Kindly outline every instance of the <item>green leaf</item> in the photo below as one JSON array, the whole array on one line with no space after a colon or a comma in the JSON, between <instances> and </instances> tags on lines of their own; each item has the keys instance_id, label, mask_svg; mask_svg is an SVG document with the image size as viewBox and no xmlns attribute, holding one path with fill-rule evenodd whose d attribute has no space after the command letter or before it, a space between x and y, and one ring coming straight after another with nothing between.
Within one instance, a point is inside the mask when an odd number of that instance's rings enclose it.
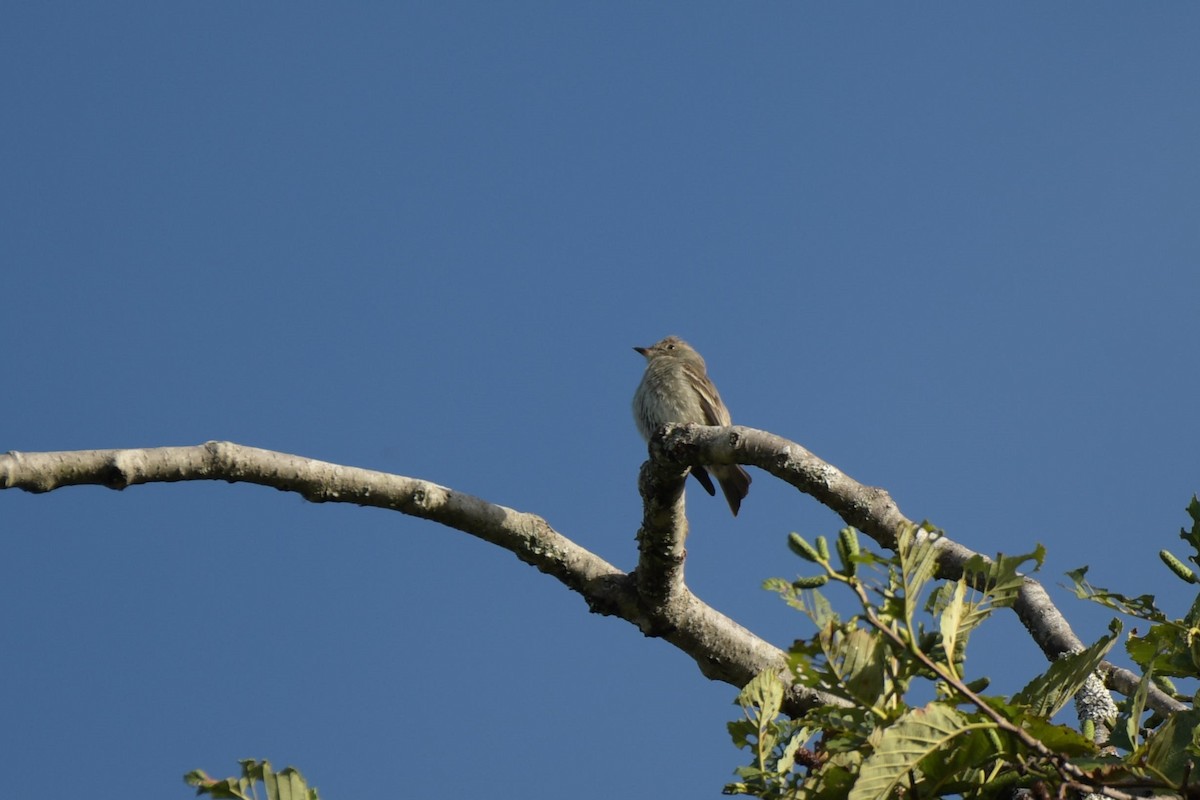
<instances>
[{"instance_id":1,"label":"green leaf","mask_svg":"<svg viewBox=\"0 0 1200 800\"><path fill-rule=\"evenodd\" d=\"M1145 594L1133 598L1098 587L1094 587L1087 581L1085 576L1088 570L1086 566L1065 573L1072 581L1077 598L1088 600L1125 614L1153 622L1168 623L1168 619L1164 613L1156 608L1154 595Z\"/></svg>"},{"instance_id":2,"label":"green leaf","mask_svg":"<svg viewBox=\"0 0 1200 800\"><path fill-rule=\"evenodd\" d=\"M1028 733L1040 741L1051 751L1071 757L1094 755L1098 749L1095 742L1078 731L1066 726L1053 724L1047 719L1023 713L1014 721Z\"/></svg>"},{"instance_id":3,"label":"green leaf","mask_svg":"<svg viewBox=\"0 0 1200 800\"><path fill-rule=\"evenodd\" d=\"M795 764L795 754L804 743L811 735L811 730L801 727L792 727L788 732L788 736L779 747L774 762L774 771L782 777L790 773Z\"/></svg>"},{"instance_id":4,"label":"green leaf","mask_svg":"<svg viewBox=\"0 0 1200 800\"><path fill-rule=\"evenodd\" d=\"M758 729L756 723L749 719L738 719L727 723L727 730L730 735L734 745L739 749L743 749L752 746Z\"/></svg>"},{"instance_id":5,"label":"green leaf","mask_svg":"<svg viewBox=\"0 0 1200 800\"><path fill-rule=\"evenodd\" d=\"M1141 718L1145 710L1147 694L1152 681L1153 666L1144 672L1133 695L1128 701L1128 710L1119 716L1118 723L1112 733L1112 745L1130 750L1137 749L1140 736Z\"/></svg>"},{"instance_id":6,"label":"green leaf","mask_svg":"<svg viewBox=\"0 0 1200 800\"><path fill-rule=\"evenodd\" d=\"M291 766L278 773L273 771L269 762L243 758L240 762L242 769L242 778L231 777L218 781L211 778L202 770L195 770L186 774L183 779L190 785L196 787L198 795L206 794L214 798L227 798L231 800L252 800L256 797L254 786L259 780L263 783L267 800L320 800L316 788L309 787L298 771Z\"/></svg>"},{"instance_id":7,"label":"green leaf","mask_svg":"<svg viewBox=\"0 0 1200 800\"><path fill-rule=\"evenodd\" d=\"M735 745L752 751L753 761L750 765L737 768L736 773L743 781L725 786L726 794L749 794L765 798L778 798L780 790L799 777L792 774L797 751L812 736L813 730L797 721L779 717L785 691L784 683L773 670L767 670L754 677L738 695L737 701L743 709L747 718L729 724L728 728Z\"/></svg>"},{"instance_id":8,"label":"green leaf","mask_svg":"<svg viewBox=\"0 0 1200 800\"><path fill-rule=\"evenodd\" d=\"M854 780L858 764L862 761L859 752L835 754L806 780L803 787L805 800L845 800Z\"/></svg>"},{"instance_id":9,"label":"green leaf","mask_svg":"<svg viewBox=\"0 0 1200 800\"><path fill-rule=\"evenodd\" d=\"M942 645L946 658L946 664L952 667L959 659L961 645L959 637L964 631L963 623L966 610L965 598L966 586L965 580L960 579L952 584L953 588L940 615L939 621L940 631L942 635Z\"/></svg>"},{"instance_id":10,"label":"green leaf","mask_svg":"<svg viewBox=\"0 0 1200 800\"><path fill-rule=\"evenodd\" d=\"M1180 538L1191 544L1196 551L1200 554L1200 502L1194 494L1186 510L1192 519L1193 524L1190 531L1183 529L1180 530Z\"/></svg>"},{"instance_id":11,"label":"green leaf","mask_svg":"<svg viewBox=\"0 0 1200 800\"><path fill-rule=\"evenodd\" d=\"M970 725L964 716L951 707L935 703L909 712L883 731L876 748L863 762L857 779L848 796L848 800L875 800L888 797L892 790L916 770L923 760L943 749L950 747L955 740L974 730L980 730L991 725Z\"/></svg>"},{"instance_id":12,"label":"green leaf","mask_svg":"<svg viewBox=\"0 0 1200 800\"><path fill-rule=\"evenodd\" d=\"M805 591L806 604L808 609L808 615L816 626L821 627L830 624L837 624L840 620L828 599L820 592L814 589Z\"/></svg>"},{"instance_id":13,"label":"green leaf","mask_svg":"<svg viewBox=\"0 0 1200 800\"><path fill-rule=\"evenodd\" d=\"M997 754L1003 751L1003 744L998 749L995 742L998 737L995 728L989 722L983 726L974 728L956 739L952 747L941 750L931 759L926 759L921 765L923 779L918 791L918 796L924 798L942 797L948 794L956 794L985 785L989 782L978 766L992 762ZM983 721L976 714L975 721Z\"/></svg>"},{"instance_id":14,"label":"green leaf","mask_svg":"<svg viewBox=\"0 0 1200 800\"><path fill-rule=\"evenodd\" d=\"M1196 670L1191 649L1189 645L1189 635L1173 623L1152 625L1144 636L1132 636L1125 641L1125 649L1133 661L1144 670L1152 667L1156 675L1165 675L1179 677L1196 677Z\"/></svg>"},{"instance_id":15,"label":"green leaf","mask_svg":"<svg viewBox=\"0 0 1200 800\"><path fill-rule=\"evenodd\" d=\"M1148 741L1143 751L1147 765L1166 775L1173 782L1179 783L1192 769L1192 764L1200 754L1195 741L1198 726L1200 726L1200 709L1190 709L1173 714Z\"/></svg>"},{"instance_id":16,"label":"green leaf","mask_svg":"<svg viewBox=\"0 0 1200 800\"><path fill-rule=\"evenodd\" d=\"M973 556L964 565L963 571L969 585L990 598L989 608L1011 607L1015 602L1024 583L1025 576L1019 572L1021 566L1027 562L1033 562L1033 572L1041 568L1047 550L1039 543L1031 553L1007 556L1000 554L993 559L986 559L979 555Z\"/></svg>"},{"instance_id":17,"label":"green leaf","mask_svg":"<svg viewBox=\"0 0 1200 800\"><path fill-rule=\"evenodd\" d=\"M291 766L278 773L273 774L270 781L263 781L267 788L269 800L318 800L317 790L308 786L298 771Z\"/></svg>"},{"instance_id":18,"label":"green leaf","mask_svg":"<svg viewBox=\"0 0 1200 800\"><path fill-rule=\"evenodd\" d=\"M837 616L828 600L816 589L795 585L794 582L778 578L771 578L764 581L763 588L777 593L788 605L806 615L819 627L825 625L831 620L837 621Z\"/></svg>"},{"instance_id":19,"label":"green leaf","mask_svg":"<svg viewBox=\"0 0 1200 800\"><path fill-rule=\"evenodd\" d=\"M890 686L886 662L889 657L889 652L878 633L873 630L856 627L853 622L843 625L831 620L811 639L795 641L789 650L788 661L798 684L820 690L844 699L859 707L874 709Z\"/></svg>"},{"instance_id":20,"label":"green leaf","mask_svg":"<svg viewBox=\"0 0 1200 800\"><path fill-rule=\"evenodd\" d=\"M1095 643L1081 652L1064 656L1052 663L1046 672L1032 681L1013 696L1012 703L1029 706L1031 714L1049 718L1058 712L1079 690L1087 679L1097 668L1114 644L1122 626L1116 619L1110 625L1110 634L1101 638Z\"/></svg>"},{"instance_id":21,"label":"green leaf","mask_svg":"<svg viewBox=\"0 0 1200 800\"><path fill-rule=\"evenodd\" d=\"M769 578L763 581L762 588L768 591L775 592L782 594L786 594L791 587L791 582L780 578Z\"/></svg>"},{"instance_id":22,"label":"green leaf","mask_svg":"<svg viewBox=\"0 0 1200 800\"><path fill-rule=\"evenodd\" d=\"M211 797L223 800L252 800L247 793L252 782L233 777L220 780L214 779L202 770L194 770L184 775L185 783L196 788L196 795L206 794Z\"/></svg>"},{"instance_id":23,"label":"green leaf","mask_svg":"<svg viewBox=\"0 0 1200 800\"><path fill-rule=\"evenodd\" d=\"M1185 618L1182 620L1183 624L1191 628L1197 627L1200 622L1200 594L1198 594Z\"/></svg>"},{"instance_id":24,"label":"green leaf","mask_svg":"<svg viewBox=\"0 0 1200 800\"><path fill-rule=\"evenodd\" d=\"M736 702L744 708L757 708L760 715L772 718L778 715L781 708L784 694L784 686L777 674L772 670L768 669L761 672L749 681L737 696Z\"/></svg>"},{"instance_id":25,"label":"green leaf","mask_svg":"<svg viewBox=\"0 0 1200 800\"><path fill-rule=\"evenodd\" d=\"M882 643L880 633L857 628L843 634L840 630L834 635L834 626L827 626L821 633L829 667L836 679L828 689L860 705L870 708L879 704L886 687L885 661L888 654Z\"/></svg>"},{"instance_id":26,"label":"green leaf","mask_svg":"<svg viewBox=\"0 0 1200 800\"><path fill-rule=\"evenodd\" d=\"M940 550L937 543L941 536L940 532L924 523L920 526L910 524L903 526L898 536L897 551L901 569L904 598L904 619L911 629L913 616L919 607L918 602L922 590L935 571Z\"/></svg>"}]
</instances>

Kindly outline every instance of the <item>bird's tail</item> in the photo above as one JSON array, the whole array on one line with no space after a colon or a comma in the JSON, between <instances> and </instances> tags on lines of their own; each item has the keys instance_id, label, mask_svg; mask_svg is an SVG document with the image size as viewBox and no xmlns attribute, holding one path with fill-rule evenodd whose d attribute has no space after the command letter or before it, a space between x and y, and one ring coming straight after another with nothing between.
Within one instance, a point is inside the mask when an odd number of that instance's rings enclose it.
<instances>
[{"instance_id":1,"label":"bird's tail","mask_svg":"<svg viewBox=\"0 0 1200 800\"><path fill-rule=\"evenodd\" d=\"M737 515L742 501L748 494L751 478L745 469L739 465L722 465L710 467L720 485L729 506L734 516Z\"/></svg>"}]
</instances>

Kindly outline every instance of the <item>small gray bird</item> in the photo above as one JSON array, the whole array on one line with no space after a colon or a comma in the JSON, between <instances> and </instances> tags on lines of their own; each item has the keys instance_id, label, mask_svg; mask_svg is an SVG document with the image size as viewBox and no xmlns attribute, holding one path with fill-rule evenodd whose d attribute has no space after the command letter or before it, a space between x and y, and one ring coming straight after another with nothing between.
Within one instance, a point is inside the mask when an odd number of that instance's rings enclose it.
<instances>
[{"instance_id":1,"label":"small gray bird","mask_svg":"<svg viewBox=\"0 0 1200 800\"><path fill-rule=\"evenodd\" d=\"M648 441L658 428L668 423L689 423L712 426L728 426L732 424L730 413L722 401L716 388L707 375L705 362L699 353L678 337L669 336L650 347L633 347L648 360L646 369L633 397L633 412L639 432ZM721 487L733 515L737 515L742 499L747 495L751 477L740 465L714 465L706 467L692 466L691 473L711 496L716 494L707 470L711 470Z\"/></svg>"}]
</instances>

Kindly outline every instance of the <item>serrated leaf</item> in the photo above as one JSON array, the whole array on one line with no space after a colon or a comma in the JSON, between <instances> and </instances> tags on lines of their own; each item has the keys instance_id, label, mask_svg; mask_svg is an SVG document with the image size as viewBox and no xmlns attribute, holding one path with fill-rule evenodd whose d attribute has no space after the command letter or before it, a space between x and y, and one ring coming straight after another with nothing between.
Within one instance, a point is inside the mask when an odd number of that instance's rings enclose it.
<instances>
[{"instance_id":1,"label":"serrated leaf","mask_svg":"<svg viewBox=\"0 0 1200 800\"><path fill-rule=\"evenodd\" d=\"M977 787L986 783L978 767L992 761L997 751L993 741L995 730L990 724L980 727L976 727L955 739L953 746L939 751L933 759L927 759L921 766L923 780L918 792L919 797L942 797L948 794L957 794L969 787Z\"/></svg>"},{"instance_id":2,"label":"serrated leaf","mask_svg":"<svg viewBox=\"0 0 1200 800\"><path fill-rule=\"evenodd\" d=\"M1080 652L1059 658L1040 676L1034 679L1013 696L1012 703L1029 706L1031 714L1048 718L1055 714L1080 690L1087 679L1097 668L1114 644L1121 628L1120 623L1114 620L1110 627L1110 634L1101 638L1091 646Z\"/></svg>"},{"instance_id":3,"label":"serrated leaf","mask_svg":"<svg viewBox=\"0 0 1200 800\"><path fill-rule=\"evenodd\" d=\"M818 628L829 624L836 624L841 620L827 598L819 590L813 589L804 592L810 618Z\"/></svg>"},{"instance_id":4,"label":"serrated leaf","mask_svg":"<svg viewBox=\"0 0 1200 800\"><path fill-rule=\"evenodd\" d=\"M222 800L252 800L247 793L252 782L245 779L232 777L219 780L211 778L204 770L194 770L184 775L184 782L196 788L196 795L205 795Z\"/></svg>"},{"instance_id":5,"label":"serrated leaf","mask_svg":"<svg viewBox=\"0 0 1200 800\"><path fill-rule=\"evenodd\" d=\"M862 760L858 752L835 754L804 781L802 797L806 800L845 800L855 777L856 767Z\"/></svg>"},{"instance_id":6,"label":"serrated leaf","mask_svg":"<svg viewBox=\"0 0 1200 800\"><path fill-rule=\"evenodd\" d=\"M738 695L737 701L745 711L746 719L729 724L728 729L736 746L750 749L752 753L752 764L737 768L736 774L743 779L741 783L728 785L725 793L750 794L761 797L777 797L779 788L786 785L794 765L796 752L812 736L813 730L798 721L779 717L785 687L778 675L771 669L754 677Z\"/></svg>"},{"instance_id":7,"label":"serrated leaf","mask_svg":"<svg viewBox=\"0 0 1200 800\"><path fill-rule=\"evenodd\" d=\"M871 630L830 622L809 639L795 641L788 652L788 663L797 682L806 687L815 688L844 699L858 707L873 708L891 687L888 679L889 671L886 663L890 652L883 645L879 634Z\"/></svg>"},{"instance_id":8,"label":"serrated leaf","mask_svg":"<svg viewBox=\"0 0 1200 800\"><path fill-rule=\"evenodd\" d=\"M956 739L973 730L981 730L987 726L970 724L964 716L949 706L932 704L923 708L910 711L884 730L874 751L863 762L857 779L848 796L848 800L879 800L885 797L925 759L940 750L952 746Z\"/></svg>"},{"instance_id":9,"label":"serrated leaf","mask_svg":"<svg viewBox=\"0 0 1200 800\"><path fill-rule=\"evenodd\" d=\"M263 782L268 800L293 800L288 792L289 796L285 798L280 795L278 775L272 771L268 765L264 771Z\"/></svg>"},{"instance_id":10,"label":"serrated leaf","mask_svg":"<svg viewBox=\"0 0 1200 800\"><path fill-rule=\"evenodd\" d=\"M856 628L844 633L831 625L821 631L821 640L824 647L827 663L834 679L827 687L829 691L841 695L859 705L870 708L877 705L886 687L885 659L888 653L882 645L880 635L874 631Z\"/></svg>"},{"instance_id":11,"label":"serrated leaf","mask_svg":"<svg viewBox=\"0 0 1200 800\"><path fill-rule=\"evenodd\" d=\"M952 584L953 588L949 593L939 618L939 624L942 637L942 645L947 664L952 666L957 662L960 645L959 635L964 632L963 627L966 585L965 580L960 579Z\"/></svg>"},{"instance_id":12,"label":"serrated leaf","mask_svg":"<svg viewBox=\"0 0 1200 800\"><path fill-rule=\"evenodd\" d=\"M751 737L757 735L757 725L749 719L738 719L727 723L727 730L735 746L739 749L750 747L752 744Z\"/></svg>"},{"instance_id":13,"label":"serrated leaf","mask_svg":"<svg viewBox=\"0 0 1200 800\"><path fill-rule=\"evenodd\" d=\"M1118 612L1153 622L1166 623L1171 622L1164 613L1157 609L1154 595L1144 594L1134 598L1099 587L1092 586L1086 579L1087 566L1065 573L1072 580L1074 592L1078 598L1097 603Z\"/></svg>"},{"instance_id":14,"label":"serrated leaf","mask_svg":"<svg viewBox=\"0 0 1200 800\"><path fill-rule=\"evenodd\" d=\"M913 616L919 608L919 597L925 585L932 576L936 568L940 549L937 543L940 538L940 533L924 525L920 526L910 524L903 527L898 537L897 552L900 563L904 598L904 619L911 628Z\"/></svg>"},{"instance_id":15,"label":"serrated leaf","mask_svg":"<svg viewBox=\"0 0 1200 800\"><path fill-rule=\"evenodd\" d=\"M795 763L795 754L804 743L811 735L811 731L803 727L798 727L791 731L789 736L780 747L775 764L775 771L781 775L785 775L791 771Z\"/></svg>"},{"instance_id":16,"label":"serrated leaf","mask_svg":"<svg viewBox=\"0 0 1200 800\"><path fill-rule=\"evenodd\" d=\"M286 767L279 775L281 779L279 783L280 789L280 800L320 800L316 788L309 787L298 771L292 767ZM287 788L288 794L283 793L285 784Z\"/></svg>"},{"instance_id":17,"label":"serrated leaf","mask_svg":"<svg viewBox=\"0 0 1200 800\"><path fill-rule=\"evenodd\" d=\"M1076 757L1095 754L1097 749L1095 742L1078 731L1066 726L1053 724L1046 719L1027 714L1019 717L1014 721L1028 733L1040 741L1051 751L1071 757Z\"/></svg>"},{"instance_id":18,"label":"serrated leaf","mask_svg":"<svg viewBox=\"0 0 1200 800\"><path fill-rule=\"evenodd\" d=\"M188 786L198 786L212 781L213 780L203 769L197 769L184 774L183 779Z\"/></svg>"},{"instance_id":19,"label":"serrated leaf","mask_svg":"<svg viewBox=\"0 0 1200 800\"><path fill-rule=\"evenodd\" d=\"M230 800L251 800L255 797L254 786L258 781L263 783L267 800L320 800L316 788L309 787L299 772L291 766L278 773L273 771L269 762L252 759L243 759L238 761L242 768L242 778L229 778L219 781L212 780L203 770L195 770L184 776L185 782L197 787L197 795L206 794L215 798L226 798Z\"/></svg>"},{"instance_id":20,"label":"serrated leaf","mask_svg":"<svg viewBox=\"0 0 1200 800\"><path fill-rule=\"evenodd\" d=\"M1193 677L1197 674L1188 640L1195 638L1173 624L1154 624L1143 636L1132 636L1125 641L1125 649L1133 661L1144 671L1152 666L1155 674L1178 677Z\"/></svg>"},{"instance_id":21,"label":"serrated leaf","mask_svg":"<svg viewBox=\"0 0 1200 800\"><path fill-rule=\"evenodd\" d=\"M1134 693L1128 702L1128 710L1119 716L1117 724L1112 733L1112 745L1130 750L1136 750L1138 745L1141 725L1140 721L1145 709L1147 694L1152 681L1153 666L1144 672Z\"/></svg>"},{"instance_id":22,"label":"serrated leaf","mask_svg":"<svg viewBox=\"0 0 1200 800\"><path fill-rule=\"evenodd\" d=\"M196 788L196 795L207 795L218 800L252 800L248 792L252 782L242 778L231 778L219 780L210 779L193 784Z\"/></svg>"},{"instance_id":23,"label":"serrated leaf","mask_svg":"<svg viewBox=\"0 0 1200 800\"><path fill-rule=\"evenodd\" d=\"M782 682L776 673L769 669L761 672L749 681L737 696L737 703L747 710L755 708L761 716L772 718L778 715L782 704L784 689Z\"/></svg>"},{"instance_id":24,"label":"serrated leaf","mask_svg":"<svg viewBox=\"0 0 1200 800\"><path fill-rule=\"evenodd\" d=\"M1038 544L1033 551L1025 554L1010 555L998 554L994 559L986 559L980 555L973 556L964 565L963 571L971 585L993 597L993 605L997 607L1011 605L1015 600L1024 582L1025 577L1020 571L1021 566L1028 562L1033 562L1033 571L1039 570L1044 562L1046 551L1044 545Z\"/></svg>"},{"instance_id":25,"label":"serrated leaf","mask_svg":"<svg viewBox=\"0 0 1200 800\"><path fill-rule=\"evenodd\" d=\"M769 578L763 581L762 588L765 590L778 593L785 593L791 586L790 582L780 578Z\"/></svg>"},{"instance_id":26,"label":"serrated leaf","mask_svg":"<svg viewBox=\"0 0 1200 800\"><path fill-rule=\"evenodd\" d=\"M1188 612L1183 620L1183 624L1190 628L1197 627L1197 623L1200 622L1200 594L1198 594Z\"/></svg>"},{"instance_id":27,"label":"serrated leaf","mask_svg":"<svg viewBox=\"0 0 1200 800\"><path fill-rule=\"evenodd\" d=\"M1143 751L1147 764L1165 775L1173 782L1181 782L1192 768L1191 763L1195 761L1198 754L1195 739L1197 726L1200 726L1200 709L1190 709L1173 714L1156 732L1148 741Z\"/></svg>"},{"instance_id":28,"label":"serrated leaf","mask_svg":"<svg viewBox=\"0 0 1200 800\"><path fill-rule=\"evenodd\" d=\"M819 627L831 620L837 621L837 616L828 600L815 588L802 588L795 586L793 582L778 578L772 578L764 581L763 588L777 593L788 605L806 615Z\"/></svg>"},{"instance_id":29,"label":"serrated leaf","mask_svg":"<svg viewBox=\"0 0 1200 800\"><path fill-rule=\"evenodd\" d=\"M994 609L1010 607L1015 603L1024 584L1025 576L1018 570L1027 562L1033 562L1033 571L1040 569L1045 557L1045 548L1039 543L1031 553L1008 556L999 553L994 559L986 559L980 555L973 556L963 566L963 576L969 586L982 595L982 599L968 601L968 612L964 618L964 632L968 632L978 626Z\"/></svg>"},{"instance_id":30,"label":"serrated leaf","mask_svg":"<svg viewBox=\"0 0 1200 800\"><path fill-rule=\"evenodd\" d=\"M1193 522L1191 530L1180 529L1180 538L1186 541L1190 544L1200 553L1200 502L1195 494L1186 509Z\"/></svg>"}]
</instances>

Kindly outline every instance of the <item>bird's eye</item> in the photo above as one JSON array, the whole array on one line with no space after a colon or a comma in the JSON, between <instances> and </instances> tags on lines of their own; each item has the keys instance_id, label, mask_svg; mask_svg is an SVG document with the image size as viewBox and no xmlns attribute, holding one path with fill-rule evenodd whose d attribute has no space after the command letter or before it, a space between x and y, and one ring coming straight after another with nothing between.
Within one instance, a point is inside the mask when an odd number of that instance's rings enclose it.
<instances>
[{"instance_id":1,"label":"bird's eye","mask_svg":"<svg viewBox=\"0 0 1200 800\"><path fill-rule=\"evenodd\" d=\"M674 350L675 348L675 344L671 343L667 345L667 349L670 350Z\"/></svg>"}]
</instances>

